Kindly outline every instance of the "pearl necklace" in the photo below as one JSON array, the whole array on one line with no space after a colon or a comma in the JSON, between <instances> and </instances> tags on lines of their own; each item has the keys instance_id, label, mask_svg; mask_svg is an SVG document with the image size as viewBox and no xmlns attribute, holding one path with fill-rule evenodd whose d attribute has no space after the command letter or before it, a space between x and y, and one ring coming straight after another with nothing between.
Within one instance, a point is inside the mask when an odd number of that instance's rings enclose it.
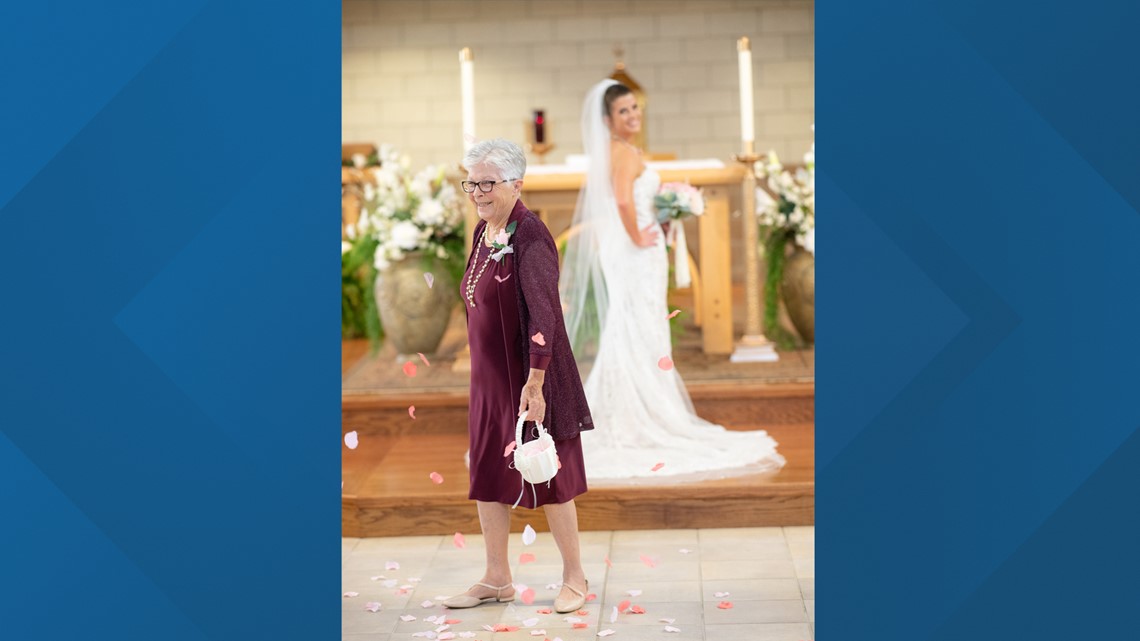
<instances>
[{"instance_id":1,"label":"pearl necklace","mask_svg":"<svg viewBox=\"0 0 1140 641\"><path fill-rule=\"evenodd\" d=\"M466 287L466 296L471 308L475 308L474 295L475 289L481 277L489 264L493 252L493 248L489 248L487 256L474 279L471 278L471 274L468 274L468 281ZM487 235L487 226L486 225L479 243L485 247ZM477 256L478 250L475 251Z\"/></svg>"}]
</instances>

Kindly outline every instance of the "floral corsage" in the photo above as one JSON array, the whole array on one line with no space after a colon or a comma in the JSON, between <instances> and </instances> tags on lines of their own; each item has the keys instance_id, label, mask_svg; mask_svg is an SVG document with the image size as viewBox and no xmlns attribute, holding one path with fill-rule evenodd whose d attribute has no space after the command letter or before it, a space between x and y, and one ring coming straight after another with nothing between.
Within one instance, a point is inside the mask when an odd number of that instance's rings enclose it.
<instances>
[{"instance_id":1,"label":"floral corsage","mask_svg":"<svg viewBox=\"0 0 1140 641\"><path fill-rule=\"evenodd\" d=\"M514 253L513 247L509 242L517 225L517 220L507 225L505 229L499 232L492 242L493 251L490 257L499 263L505 255Z\"/></svg>"}]
</instances>

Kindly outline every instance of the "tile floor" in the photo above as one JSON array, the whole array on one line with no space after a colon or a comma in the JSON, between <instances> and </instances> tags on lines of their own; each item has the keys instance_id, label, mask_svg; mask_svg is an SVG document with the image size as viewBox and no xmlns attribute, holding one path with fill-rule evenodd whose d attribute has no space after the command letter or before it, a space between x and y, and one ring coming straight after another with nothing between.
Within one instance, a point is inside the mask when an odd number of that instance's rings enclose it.
<instances>
[{"instance_id":1,"label":"tile floor","mask_svg":"<svg viewBox=\"0 0 1140 641\"><path fill-rule=\"evenodd\" d=\"M479 641L498 641L531 639L594 640L604 630L613 630L612 639L682 641L746 638L750 641L800 641L814 639L814 527L798 527L582 532L581 541L583 564L596 599L586 604L585 629L576 629L559 614L537 615L537 610L551 607L558 590L546 587L561 580L561 560L550 533L539 533L533 545L524 546L519 533L512 533L509 546L514 582L535 589L534 604L487 604L467 610L449 610L438 604L445 597L462 592L482 576L484 557L482 536L467 535L465 548L457 548L451 536L343 539L342 591L359 593L354 597L342 596L342 636L344 641L408 641L437 638L437 625L424 619L439 616L460 621L443 632ZM611 623L613 607L625 600L644 608L645 614L622 613ZM482 626L500 623L520 627L514 632L487 632ZM662 618L672 618L680 632L666 632ZM535 562L519 564L523 551L535 555ZM366 610L368 602L381 604L377 613ZM732 602L732 609L717 608L721 601ZM399 570L385 569L390 561L399 563ZM525 620L537 618L537 625L524 626ZM641 560L643 554L656 564L652 567ZM629 596L629 590L642 590L640 596Z\"/></svg>"}]
</instances>

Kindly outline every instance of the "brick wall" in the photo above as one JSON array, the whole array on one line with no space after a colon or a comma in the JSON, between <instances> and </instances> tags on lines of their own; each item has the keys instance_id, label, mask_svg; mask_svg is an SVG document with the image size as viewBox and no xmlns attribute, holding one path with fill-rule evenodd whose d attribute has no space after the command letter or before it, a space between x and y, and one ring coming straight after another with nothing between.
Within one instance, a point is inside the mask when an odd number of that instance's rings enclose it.
<instances>
[{"instance_id":1,"label":"brick wall","mask_svg":"<svg viewBox=\"0 0 1140 641\"><path fill-rule=\"evenodd\" d=\"M752 40L755 89L755 119L758 150L773 148L786 160L798 160L813 140L814 104L814 3L810 0L343 0L343 142L392 142L410 155L416 167L431 162L455 164L461 155L458 49L469 45L475 56L476 124L478 138L504 137L523 143L532 109L546 109L548 140L558 146L547 160L557 162L580 149L578 126L582 99L590 86L612 72L614 44L624 46L627 71L644 87L649 99L648 135L650 152L675 152L679 158L728 158L739 149L739 98L735 39L746 35Z\"/></svg>"}]
</instances>

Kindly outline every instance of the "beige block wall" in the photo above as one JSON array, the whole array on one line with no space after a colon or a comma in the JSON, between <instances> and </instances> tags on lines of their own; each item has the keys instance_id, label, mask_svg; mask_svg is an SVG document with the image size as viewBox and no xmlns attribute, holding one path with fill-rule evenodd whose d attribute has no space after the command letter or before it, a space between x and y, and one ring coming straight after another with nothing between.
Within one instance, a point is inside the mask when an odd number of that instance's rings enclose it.
<instances>
[{"instance_id":1,"label":"beige block wall","mask_svg":"<svg viewBox=\"0 0 1140 641\"><path fill-rule=\"evenodd\" d=\"M755 90L755 121L758 150L775 149L785 160L798 160L814 140L810 126L814 119L814 3L809 0L343 0L342 135L343 142L392 143L410 155L415 166L431 163L457 164L461 156L458 49L469 45L475 55L476 131L478 139L502 136L523 144L533 108L546 110L548 140L557 146L547 161L560 162L568 153L580 153L579 122L582 99L590 86L613 72L613 46L622 45L628 72L643 86L649 98L648 130L650 152L671 152L682 158L728 158L740 149L739 94L735 40L744 35L752 40Z\"/></svg>"}]
</instances>

